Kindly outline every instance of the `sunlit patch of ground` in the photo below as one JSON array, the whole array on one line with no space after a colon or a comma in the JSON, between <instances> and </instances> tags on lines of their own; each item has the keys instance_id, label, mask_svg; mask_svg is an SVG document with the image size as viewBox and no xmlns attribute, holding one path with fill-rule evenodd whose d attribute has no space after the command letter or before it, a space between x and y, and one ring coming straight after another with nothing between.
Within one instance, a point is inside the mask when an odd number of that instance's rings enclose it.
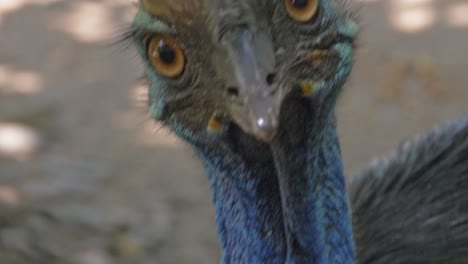
<instances>
[{"instance_id":1,"label":"sunlit patch of ground","mask_svg":"<svg viewBox=\"0 0 468 264\"><path fill-rule=\"evenodd\" d=\"M0 65L0 93L30 95L35 94L43 90L43 84L44 82L43 77L39 73L31 71L19 70L13 70L4 65Z\"/></svg>"},{"instance_id":2,"label":"sunlit patch of ground","mask_svg":"<svg viewBox=\"0 0 468 264\"><path fill-rule=\"evenodd\" d=\"M31 128L21 124L9 123L0 123L0 155L5 157L10 158L21 161L27 160L33 156L37 151L41 144L41 140L38 132Z\"/></svg>"},{"instance_id":3,"label":"sunlit patch of ground","mask_svg":"<svg viewBox=\"0 0 468 264\"><path fill-rule=\"evenodd\" d=\"M432 26L436 21L436 12L432 0L394 0L391 2L392 6L390 16L391 23L397 30L408 33L413 33L425 30Z\"/></svg>"},{"instance_id":4,"label":"sunlit patch of ground","mask_svg":"<svg viewBox=\"0 0 468 264\"><path fill-rule=\"evenodd\" d=\"M0 2L0 25L1 25L3 17L8 14L12 13L22 8L27 5L33 5L31 4L38 5L45 5L52 4L52 3L60 1L61 0L3 0L1 1Z\"/></svg>"},{"instance_id":5,"label":"sunlit patch of ground","mask_svg":"<svg viewBox=\"0 0 468 264\"><path fill-rule=\"evenodd\" d=\"M388 0L389 7L387 18L395 30L405 33L416 33L428 30L433 26L441 22L450 27L460 28L461 27L468 27L468 2L453 3L442 9L435 8L435 0ZM370 4L382 2L382 0L353 0L356 2L364 4Z\"/></svg>"},{"instance_id":6,"label":"sunlit patch of ground","mask_svg":"<svg viewBox=\"0 0 468 264\"><path fill-rule=\"evenodd\" d=\"M456 27L468 27L468 2L459 2L461 3L457 3L453 4L447 8L446 13L446 23L451 26Z\"/></svg>"},{"instance_id":7,"label":"sunlit patch of ground","mask_svg":"<svg viewBox=\"0 0 468 264\"><path fill-rule=\"evenodd\" d=\"M110 39L112 35L111 25L112 25L110 13L106 6L99 2L93 2L77 1L69 12L60 14L60 16L54 19L54 25L64 32L71 34L75 39L81 42L89 43L106 41Z\"/></svg>"},{"instance_id":8,"label":"sunlit patch of ground","mask_svg":"<svg viewBox=\"0 0 468 264\"><path fill-rule=\"evenodd\" d=\"M115 40L117 34L129 25L134 16L134 12L127 12L124 16L125 25L118 25L113 21L112 14L112 7L119 6L128 6L133 2L129 0L118 0L114 1L77 1L71 6L72 8L67 13L63 13L51 20L50 24L62 31L68 33L78 41L86 43L91 43L109 41ZM133 11L137 11L135 7Z\"/></svg>"},{"instance_id":9,"label":"sunlit patch of ground","mask_svg":"<svg viewBox=\"0 0 468 264\"><path fill-rule=\"evenodd\" d=\"M22 200L23 199L22 194L18 188L12 186L4 185L0 185L0 204L3 204L11 206L16 206L20 204Z\"/></svg>"}]
</instances>

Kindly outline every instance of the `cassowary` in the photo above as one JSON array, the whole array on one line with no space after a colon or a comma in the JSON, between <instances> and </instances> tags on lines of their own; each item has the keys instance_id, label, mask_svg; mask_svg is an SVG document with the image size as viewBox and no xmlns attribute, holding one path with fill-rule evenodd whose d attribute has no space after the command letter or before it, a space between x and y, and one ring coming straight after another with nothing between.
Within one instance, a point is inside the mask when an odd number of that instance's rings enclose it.
<instances>
[{"instance_id":1,"label":"cassowary","mask_svg":"<svg viewBox=\"0 0 468 264\"><path fill-rule=\"evenodd\" d=\"M151 117L168 127L192 146L204 164L211 184L219 234L223 252L222 263L468 263L468 118L455 121L406 143L388 157L377 162L346 184L343 172L334 108L341 89L352 69L354 43L359 31L355 14L346 0L142 0L129 35L133 41L144 64L149 83L149 109Z\"/></svg>"}]
</instances>

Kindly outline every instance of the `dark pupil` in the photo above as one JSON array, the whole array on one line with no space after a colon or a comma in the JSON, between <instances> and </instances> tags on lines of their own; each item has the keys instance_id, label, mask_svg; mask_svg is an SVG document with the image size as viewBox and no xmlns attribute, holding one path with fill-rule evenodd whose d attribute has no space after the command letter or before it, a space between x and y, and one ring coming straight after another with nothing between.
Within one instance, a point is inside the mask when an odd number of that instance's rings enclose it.
<instances>
[{"instance_id":1,"label":"dark pupil","mask_svg":"<svg viewBox=\"0 0 468 264\"><path fill-rule=\"evenodd\" d=\"M175 52L173 48L165 43L164 41L160 41L158 49L159 57L163 63L164 62L166 64L172 64L175 60Z\"/></svg>"},{"instance_id":2,"label":"dark pupil","mask_svg":"<svg viewBox=\"0 0 468 264\"><path fill-rule=\"evenodd\" d=\"M308 2L308 0L292 0L292 5L296 7L297 8L305 8L307 6Z\"/></svg>"}]
</instances>

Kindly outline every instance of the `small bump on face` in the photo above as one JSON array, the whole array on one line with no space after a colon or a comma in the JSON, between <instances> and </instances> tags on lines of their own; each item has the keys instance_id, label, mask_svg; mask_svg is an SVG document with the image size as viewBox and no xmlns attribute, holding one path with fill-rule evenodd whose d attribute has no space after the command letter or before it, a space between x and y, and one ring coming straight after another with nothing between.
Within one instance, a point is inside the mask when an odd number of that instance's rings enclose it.
<instances>
[{"instance_id":1,"label":"small bump on face","mask_svg":"<svg viewBox=\"0 0 468 264\"><path fill-rule=\"evenodd\" d=\"M209 121L208 123L207 130L210 133L219 133L222 129L222 124L217 118L213 116Z\"/></svg>"},{"instance_id":2,"label":"small bump on face","mask_svg":"<svg viewBox=\"0 0 468 264\"><path fill-rule=\"evenodd\" d=\"M302 94L304 97L308 97L312 95L313 95L316 90L317 85L315 82L311 81L305 81L301 82L299 86L300 86L302 93Z\"/></svg>"},{"instance_id":3,"label":"small bump on face","mask_svg":"<svg viewBox=\"0 0 468 264\"><path fill-rule=\"evenodd\" d=\"M322 60L326 58L327 56L328 51L326 50L321 50L317 49L312 51L307 55L307 59L310 60Z\"/></svg>"}]
</instances>

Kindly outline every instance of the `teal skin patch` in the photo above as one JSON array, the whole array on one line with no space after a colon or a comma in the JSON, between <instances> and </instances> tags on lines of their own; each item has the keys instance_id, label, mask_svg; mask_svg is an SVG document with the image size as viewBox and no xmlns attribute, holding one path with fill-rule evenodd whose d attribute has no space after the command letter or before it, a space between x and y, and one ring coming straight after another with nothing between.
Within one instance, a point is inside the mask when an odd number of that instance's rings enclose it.
<instances>
[{"instance_id":1,"label":"teal skin patch","mask_svg":"<svg viewBox=\"0 0 468 264\"><path fill-rule=\"evenodd\" d=\"M140 7L135 18L133 22L133 27L136 28L145 28L147 31L151 31L161 33L170 33L173 31L171 27L165 23L157 19L146 11L143 7Z\"/></svg>"},{"instance_id":2,"label":"teal skin patch","mask_svg":"<svg viewBox=\"0 0 468 264\"><path fill-rule=\"evenodd\" d=\"M341 58L337 68L338 68L337 76L333 79L340 80L346 80L349 74L351 73L353 57L353 49L351 44L347 43L339 43L333 46L333 48L339 52Z\"/></svg>"},{"instance_id":3,"label":"teal skin patch","mask_svg":"<svg viewBox=\"0 0 468 264\"><path fill-rule=\"evenodd\" d=\"M357 23L350 19L348 20L347 20L345 24L339 27L338 29L341 34L353 39L354 39L358 36L360 28L359 27Z\"/></svg>"},{"instance_id":4,"label":"teal skin patch","mask_svg":"<svg viewBox=\"0 0 468 264\"><path fill-rule=\"evenodd\" d=\"M157 120L162 120L164 119L165 111L165 105L164 103L161 99L151 104L149 109L149 113L151 117Z\"/></svg>"}]
</instances>

